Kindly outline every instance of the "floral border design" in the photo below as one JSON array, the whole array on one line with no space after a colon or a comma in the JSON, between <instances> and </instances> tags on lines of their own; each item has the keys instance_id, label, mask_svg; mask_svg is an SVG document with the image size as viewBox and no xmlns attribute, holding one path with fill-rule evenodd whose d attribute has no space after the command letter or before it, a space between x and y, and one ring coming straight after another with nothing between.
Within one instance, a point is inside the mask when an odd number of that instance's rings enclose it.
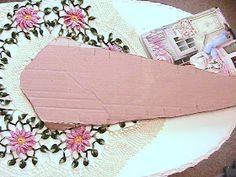
<instances>
[{"instance_id":1,"label":"floral border design","mask_svg":"<svg viewBox=\"0 0 236 177\"><path fill-rule=\"evenodd\" d=\"M104 134L110 125L99 126L77 127L63 131L52 131L48 129L40 119L10 108L11 102L10 96L5 89L3 84L0 84L0 115L4 117L0 121L4 121L4 125L0 129L0 158L6 157L7 155L13 157L8 162L9 167L18 163L20 168L25 168L29 160L35 165L38 163L37 153L59 153L63 156L59 159L59 164L65 163L70 157L72 169L78 167L80 161L82 161L84 166L89 165L89 158L98 156L97 144L104 145L105 143L104 139L98 138L97 134ZM97 18L89 15L90 6L84 7L84 0L61 0L60 6L48 7L42 7L42 0L37 1L28 0L20 7L18 3L14 6L13 11L7 14L8 23L0 28L0 69L3 70L5 66L11 58L11 51L7 49L9 45L18 45L20 38L18 37L22 36L31 41L32 36L36 37L43 36L47 32L57 31L59 36L63 36L76 41L81 41L85 44L105 48L109 50L118 51L128 53L130 48L123 44L122 40L118 38L114 38L112 32L106 37L98 32L95 28L89 24ZM44 143L49 139L56 141L50 148ZM10 37L2 39L3 33L10 34ZM123 128L127 125L121 122L119 127ZM4 79L0 76L0 80Z\"/></svg>"}]
</instances>

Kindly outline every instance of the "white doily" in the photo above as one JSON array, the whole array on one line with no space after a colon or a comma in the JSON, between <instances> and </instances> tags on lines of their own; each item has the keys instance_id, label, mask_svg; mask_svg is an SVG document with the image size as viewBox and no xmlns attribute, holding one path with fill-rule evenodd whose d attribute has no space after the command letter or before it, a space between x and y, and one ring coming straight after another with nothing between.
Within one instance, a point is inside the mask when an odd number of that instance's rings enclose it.
<instances>
[{"instance_id":1,"label":"white doily","mask_svg":"<svg viewBox=\"0 0 236 177\"><path fill-rule=\"evenodd\" d=\"M22 171L18 166L8 167L6 163L8 159L6 158L0 161L0 170L1 176L6 177L21 176L34 177L38 176L47 177L56 176L54 177L95 176L117 176L121 177L132 176L137 177L155 174L155 176L166 176L173 173L182 171L187 168L195 165L202 160L207 158L210 154L219 149L223 142L228 139L236 124L236 119L232 116L236 114L236 108L226 109L226 110L183 117L172 119L162 120L143 121L128 127L126 129L110 131L106 138L106 145L102 148L98 158L95 158L88 167L80 166L82 167L73 171L69 165L59 165L53 156L44 154L39 158L39 162L36 167L29 165ZM139 34L144 32L178 20L189 15L189 14L173 7L157 4L145 2L139 2L128 0L91 0L85 2L92 6L92 14L97 18L93 25L102 33L108 33L111 31L120 38L130 47L132 54L146 56L139 40ZM36 39L20 44L19 47L14 49L13 58L4 72L4 81L11 96L14 105L17 109L27 111L33 115L34 113L30 105L20 91L19 82L19 75L22 70L39 51L56 37L52 35L42 38ZM14 3L9 4L1 4L0 19L4 19L8 11L11 11ZM59 2L50 0L46 3L57 3Z\"/></svg>"}]
</instances>

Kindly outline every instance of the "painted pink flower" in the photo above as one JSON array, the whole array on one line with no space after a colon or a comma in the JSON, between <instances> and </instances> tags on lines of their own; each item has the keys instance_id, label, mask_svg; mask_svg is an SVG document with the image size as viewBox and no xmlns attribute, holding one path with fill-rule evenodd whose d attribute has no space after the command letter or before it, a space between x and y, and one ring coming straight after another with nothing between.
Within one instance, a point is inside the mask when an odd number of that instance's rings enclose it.
<instances>
[{"instance_id":1,"label":"painted pink flower","mask_svg":"<svg viewBox=\"0 0 236 177\"><path fill-rule=\"evenodd\" d=\"M16 22L18 26L22 29L28 30L33 27L37 25L35 24L38 24L40 18L38 14L38 11L37 11L30 7L31 8L25 7L20 9L19 9L16 14Z\"/></svg>"},{"instance_id":2,"label":"painted pink flower","mask_svg":"<svg viewBox=\"0 0 236 177\"><path fill-rule=\"evenodd\" d=\"M66 142L67 144L67 149L68 149L74 152L74 151L81 152L85 151L85 148L91 145L89 141L91 138L90 132L85 129L85 127L81 127L79 128L71 130L66 136L67 136Z\"/></svg>"},{"instance_id":3,"label":"painted pink flower","mask_svg":"<svg viewBox=\"0 0 236 177\"><path fill-rule=\"evenodd\" d=\"M74 7L75 8L70 8L70 9L66 11L66 15L64 17L64 22L68 28L74 29L75 27L78 31L79 30L84 27L85 19L86 18L84 14L83 16L82 10L78 8Z\"/></svg>"},{"instance_id":4,"label":"painted pink flower","mask_svg":"<svg viewBox=\"0 0 236 177\"><path fill-rule=\"evenodd\" d=\"M113 51L121 52L122 50L120 47L115 44L107 44L109 45L105 48L108 50Z\"/></svg>"},{"instance_id":5,"label":"painted pink flower","mask_svg":"<svg viewBox=\"0 0 236 177\"><path fill-rule=\"evenodd\" d=\"M12 151L16 152L18 154L25 154L29 151L33 149L32 148L35 144L36 143L35 138L32 134L32 132L26 131L23 128L21 131L18 129L17 128L15 132L13 131L10 132L11 136L7 138L9 141L9 145Z\"/></svg>"}]
</instances>

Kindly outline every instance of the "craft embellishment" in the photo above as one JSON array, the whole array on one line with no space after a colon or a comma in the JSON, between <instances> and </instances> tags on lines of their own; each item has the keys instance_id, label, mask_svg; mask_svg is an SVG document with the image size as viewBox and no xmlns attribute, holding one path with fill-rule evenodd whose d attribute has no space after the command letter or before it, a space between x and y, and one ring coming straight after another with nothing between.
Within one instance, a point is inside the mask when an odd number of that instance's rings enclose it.
<instances>
[{"instance_id":1,"label":"craft embellishment","mask_svg":"<svg viewBox=\"0 0 236 177\"><path fill-rule=\"evenodd\" d=\"M71 150L72 151L80 152L84 152L86 147L88 147L90 146L90 142L89 141L91 138L90 132L86 130L85 126L80 128L70 130L72 131L66 134L67 138L66 141L67 145L67 149Z\"/></svg>"},{"instance_id":2,"label":"craft embellishment","mask_svg":"<svg viewBox=\"0 0 236 177\"><path fill-rule=\"evenodd\" d=\"M150 34L146 36L147 41L151 44L151 47L154 54L159 60L167 61L171 63L173 63L174 62L172 57L169 53L165 48L166 48L166 44L165 46L164 41L165 37L163 33L159 33L151 32Z\"/></svg>"},{"instance_id":3,"label":"craft embellishment","mask_svg":"<svg viewBox=\"0 0 236 177\"><path fill-rule=\"evenodd\" d=\"M97 147L105 144L105 140L96 136L99 134L104 134L110 126L90 126L82 127L74 124L71 128L75 126L75 129L69 129L61 131L57 130L55 131L49 130L41 120L27 113L14 109L12 105L11 95L8 94L3 82L1 82L0 89L0 113L4 118L1 123L0 132L0 157L9 159L7 163L11 166L17 164L22 168L26 167L29 162L35 165L40 161L37 154L44 153L57 153L61 157L57 163L65 163L70 159L71 166L75 168L79 166L79 160L85 166L89 165L90 159L98 156L99 154ZM76 41L80 41L86 44L111 50L118 50L125 53L129 52L129 47L123 44L121 39L113 37L111 32L107 37L101 34L89 23L97 18L90 15L90 10L91 6L85 6L82 0L75 1L73 0L62 0L58 6L46 7L42 0L36 2L29 0L22 5L16 4L11 12L7 13L7 22L4 26L0 27L0 68L3 70L12 56L11 49L7 46L15 46L23 39L32 40L30 38L44 36L44 34L49 34L53 31L58 33L58 36L63 36ZM51 142L50 147L46 142L49 138ZM125 123L119 125L125 128Z\"/></svg>"},{"instance_id":4,"label":"craft embellishment","mask_svg":"<svg viewBox=\"0 0 236 177\"><path fill-rule=\"evenodd\" d=\"M32 134L32 132L28 131L27 131L23 129L21 131L17 128L15 132L11 131L10 133L11 135L12 136L8 137L9 142L9 146L10 146L12 151L17 153L18 154L25 154L29 151L33 149L32 148L35 144L35 138Z\"/></svg>"},{"instance_id":5,"label":"craft embellishment","mask_svg":"<svg viewBox=\"0 0 236 177\"><path fill-rule=\"evenodd\" d=\"M177 35L179 34L180 35L179 37L185 38L185 39L193 37L196 33L196 31L192 26L188 19L183 19L185 20L182 20L177 23L173 26L173 30L176 31Z\"/></svg>"},{"instance_id":6,"label":"craft embellishment","mask_svg":"<svg viewBox=\"0 0 236 177\"><path fill-rule=\"evenodd\" d=\"M219 36L217 36L210 41L210 42L205 45L203 51L207 54L213 59L214 59L218 58L217 47L223 44L228 40L229 40L227 36L228 35L226 31L222 32Z\"/></svg>"},{"instance_id":7,"label":"craft embellishment","mask_svg":"<svg viewBox=\"0 0 236 177\"><path fill-rule=\"evenodd\" d=\"M38 14L38 11L37 11L32 8L22 8L18 10L16 16L16 22L18 26L22 29L29 30L31 28L35 27L37 25L40 18Z\"/></svg>"},{"instance_id":8,"label":"craft embellishment","mask_svg":"<svg viewBox=\"0 0 236 177\"><path fill-rule=\"evenodd\" d=\"M66 15L64 17L64 22L68 28L74 29L75 27L78 31L79 29L84 27L85 19L86 18L83 14L82 10L78 8L70 8L70 9L66 11Z\"/></svg>"}]
</instances>

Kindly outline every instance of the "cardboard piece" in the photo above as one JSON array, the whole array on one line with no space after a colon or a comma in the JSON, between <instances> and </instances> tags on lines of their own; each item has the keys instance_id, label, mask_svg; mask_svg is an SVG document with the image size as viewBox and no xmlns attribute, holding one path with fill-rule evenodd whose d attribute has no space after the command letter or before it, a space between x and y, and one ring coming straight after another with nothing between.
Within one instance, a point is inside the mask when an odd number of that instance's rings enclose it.
<instances>
[{"instance_id":1,"label":"cardboard piece","mask_svg":"<svg viewBox=\"0 0 236 177\"><path fill-rule=\"evenodd\" d=\"M68 39L63 39L62 41L54 42L43 49L31 63L26 67L21 76L21 88L23 92L29 100L41 120L45 122L49 128L62 129L68 128L76 124L94 125L109 124L113 124L124 121L141 120L168 117L168 118L228 108L236 105L236 78L207 72L197 69L192 66L178 66L167 62L147 59L141 57L107 50L98 48L83 48L76 46L68 45Z\"/></svg>"}]
</instances>

